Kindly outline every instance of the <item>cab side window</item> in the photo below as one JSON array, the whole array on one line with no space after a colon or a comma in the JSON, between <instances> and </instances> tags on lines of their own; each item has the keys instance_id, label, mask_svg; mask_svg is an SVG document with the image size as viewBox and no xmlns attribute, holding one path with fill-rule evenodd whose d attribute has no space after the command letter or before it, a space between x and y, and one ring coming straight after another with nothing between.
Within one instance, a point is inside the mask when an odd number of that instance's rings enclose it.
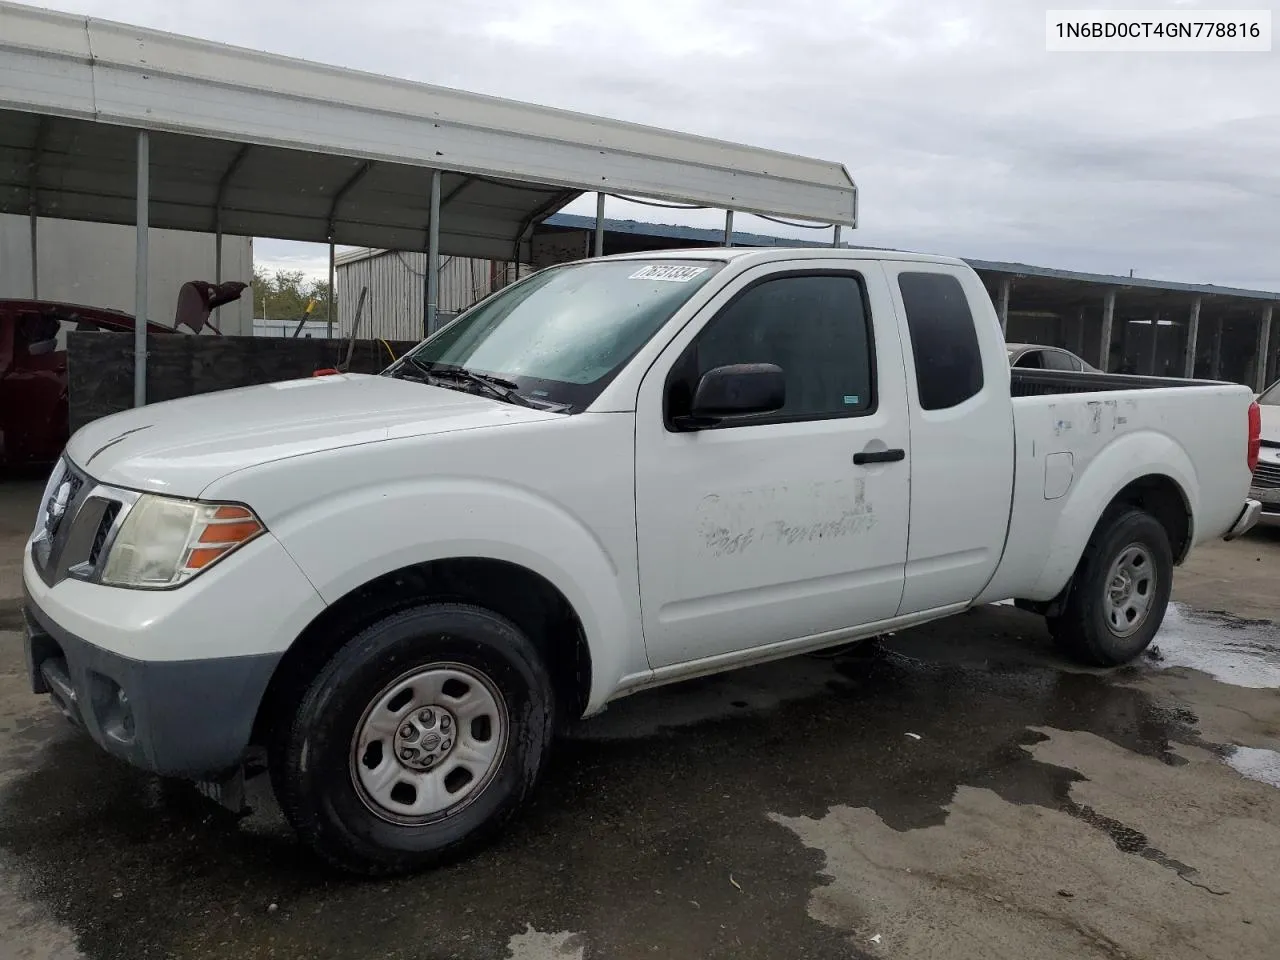
<instances>
[{"instance_id":1,"label":"cab side window","mask_svg":"<svg viewBox=\"0 0 1280 960\"><path fill-rule=\"evenodd\" d=\"M983 360L970 307L961 283L951 274L923 272L901 272L898 277L913 353L919 401L923 410L939 410L953 407L978 394L984 386Z\"/></svg>"},{"instance_id":2,"label":"cab side window","mask_svg":"<svg viewBox=\"0 0 1280 960\"><path fill-rule=\"evenodd\" d=\"M668 418L687 414L699 379L718 366L747 363L772 363L783 369L786 381L786 401L781 411L733 421L725 426L852 416L869 412L875 408L872 339L861 277L851 273L816 273L779 276L750 286L729 303L706 326L677 363L669 386Z\"/></svg>"}]
</instances>

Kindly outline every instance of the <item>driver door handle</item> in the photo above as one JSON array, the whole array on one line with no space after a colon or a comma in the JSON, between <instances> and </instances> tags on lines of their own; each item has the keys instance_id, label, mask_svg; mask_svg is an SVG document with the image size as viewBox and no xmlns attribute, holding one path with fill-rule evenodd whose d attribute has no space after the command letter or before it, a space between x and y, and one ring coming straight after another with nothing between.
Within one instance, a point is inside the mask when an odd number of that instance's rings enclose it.
<instances>
[{"instance_id":1,"label":"driver door handle","mask_svg":"<svg viewBox=\"0 0 1280 960\"><path fill-rule=\"evenodd\" d=\"M865 451L853 454L853 465L863 465L867 464L897 462L905 459L905 450L901 448L876 451Z\"/></svg>"}]
</instances>

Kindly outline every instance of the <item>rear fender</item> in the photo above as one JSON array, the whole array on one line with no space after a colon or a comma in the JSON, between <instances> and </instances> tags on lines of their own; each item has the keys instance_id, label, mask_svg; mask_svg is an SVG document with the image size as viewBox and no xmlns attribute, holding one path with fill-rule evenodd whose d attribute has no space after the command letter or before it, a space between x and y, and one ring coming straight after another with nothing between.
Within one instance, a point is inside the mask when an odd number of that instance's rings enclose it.
<instances>
[{"instance_id":1,"label":"rear fender","mask_svg":"<svg viewBox=\"0 0 1280 960\"><path fill-rule=\"evenodd\" d=\"M1116 438L1091 459L1068 495L1050 539L1050 550L1035 586L1025 597L1030 600L1049 601L1061 592L1074 572L1101 517L1122 490L1135 481L1151 475L1169 477L1180 490L1188 509L1192 530L1197 516L1199 487L1194 466L1184 450L1168 436L1152 431L1139 431Z\"/></svg>"}]
</instances>

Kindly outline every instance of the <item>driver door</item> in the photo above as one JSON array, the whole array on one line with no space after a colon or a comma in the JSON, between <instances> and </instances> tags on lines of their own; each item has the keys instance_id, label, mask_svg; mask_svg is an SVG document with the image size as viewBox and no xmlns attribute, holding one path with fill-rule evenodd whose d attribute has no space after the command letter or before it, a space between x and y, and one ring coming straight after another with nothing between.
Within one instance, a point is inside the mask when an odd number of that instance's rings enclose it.
<instances>
[{"instance_id":1,"label":"driver door","mask_svg":"<svg viewBox=\"0 0 1280 960\"><path fill-rule=\"evenodd\" d=\"M903 591L909 504L909 444L905 378L897 321L879 264L805 260L757 267L728 284L670 344L640 385L636 416L636 505L643 626L650 662L654 669L713 658L736 659L765 647L794 641L832 639L852 627L895 617ZM702 374L722 364L777 363L787 379L784 408L696 431L676 429L671 420L689 400Z\"/></svg>"}]
</instances>

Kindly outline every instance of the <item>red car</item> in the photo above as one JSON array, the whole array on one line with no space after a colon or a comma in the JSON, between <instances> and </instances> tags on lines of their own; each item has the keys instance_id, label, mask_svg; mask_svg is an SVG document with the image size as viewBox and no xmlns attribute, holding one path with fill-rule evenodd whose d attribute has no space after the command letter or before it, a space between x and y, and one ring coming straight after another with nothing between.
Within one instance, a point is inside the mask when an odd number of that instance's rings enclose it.
<instances>
[{"instance_id":1,"label":"red car","mask_svg":"<svg viewBox=\"0 0 1280 960\"><path fill-rule=\"evenodd\" d=\"M55 461L69 438L67 352L58 346L58 337L64 323L73 329L129 332L134 329L134 317L118 311L56 302L24 300L0 300L0 468ZM174 329L150 322L149 333L174 333Z\"/></svg>"}]
</instances>

